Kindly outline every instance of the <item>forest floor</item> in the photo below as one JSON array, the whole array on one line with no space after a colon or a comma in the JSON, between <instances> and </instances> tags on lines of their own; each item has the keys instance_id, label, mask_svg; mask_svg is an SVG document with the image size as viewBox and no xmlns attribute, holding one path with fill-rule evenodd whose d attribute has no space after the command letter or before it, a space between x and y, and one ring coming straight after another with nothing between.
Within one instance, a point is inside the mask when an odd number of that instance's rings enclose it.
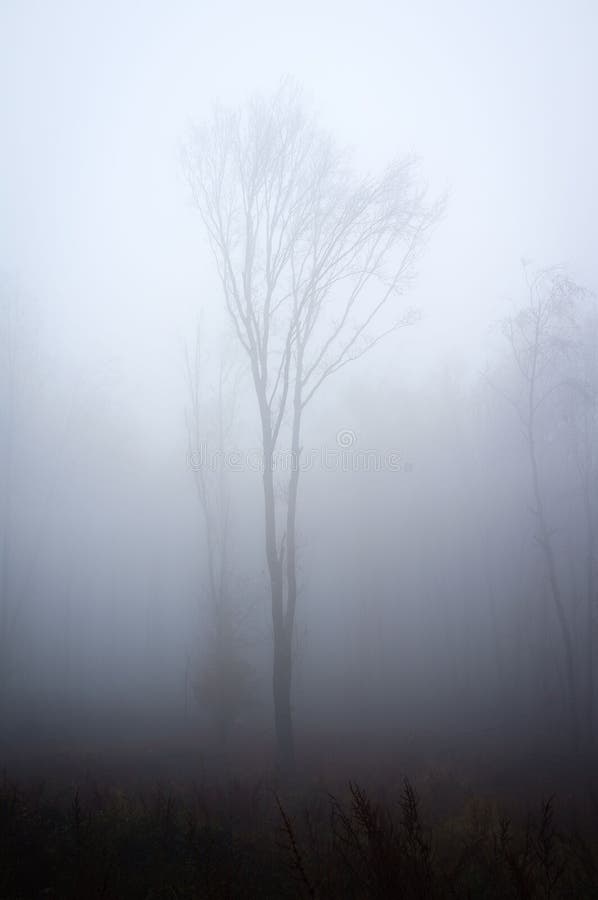
<instances>
[{"instance_id":1,"label":"forest floor","mask_svg":"<svg viewBox=\"0 0 598 900\"><path fill-rule=\"evenodd\" d=\"M106 747L93 751L36 749L8 759L0 785L0 900L55 898L62 900L149 900L219 898L317 898L321 900L380 898L523 898L598 898L598 810L588 776L555 758L489 758L487 753L427 754L413 746L380 754L356 744L353 756L348 738L333 749L314 740L305 750L301 777L282 784L272 775L257 775L258 757L249 759L245 772L217 773L211 762L191 747L168 743Z\"/></svg>"}]
</instances>

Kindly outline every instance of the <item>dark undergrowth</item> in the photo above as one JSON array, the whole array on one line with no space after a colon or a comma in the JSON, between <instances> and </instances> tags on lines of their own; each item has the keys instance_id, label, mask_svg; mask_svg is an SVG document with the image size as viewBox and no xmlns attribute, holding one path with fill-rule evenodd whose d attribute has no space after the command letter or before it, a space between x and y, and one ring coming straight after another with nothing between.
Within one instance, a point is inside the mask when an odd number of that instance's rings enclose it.
<instances>
[{"instance_id":1,"label":"dark undergrowth","mask_svg":"<svg viewBox=\"0 0 598 900\"><path fill-rule=\"evenodd\" d=\"M559 805L554 798L547 799L534 814L508 816L493 802L472 797L458 814L437 818L427 825L413 786L406 779L395 797L380 803L353 782L342 796L310 791L275 790L262 784L250 790L234 784L226 789L162 789L136 794L86 784L60 791L36 787L20 788L5 778L0 790L0 897L4 900L55 898L62 900L162 900L219 898L316 898L320 900L382 898L485 898L492 900L544 898L598 898L598 836L585 824L582 835L572 822L559 828Z\"/></svg>"}]
</instances>

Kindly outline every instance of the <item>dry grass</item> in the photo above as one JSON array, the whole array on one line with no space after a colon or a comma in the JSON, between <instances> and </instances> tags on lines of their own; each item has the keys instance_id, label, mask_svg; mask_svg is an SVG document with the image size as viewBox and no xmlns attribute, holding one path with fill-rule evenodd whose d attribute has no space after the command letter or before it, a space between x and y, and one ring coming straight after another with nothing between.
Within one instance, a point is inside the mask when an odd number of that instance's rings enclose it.
<instances>
[{"instance_id":1,"label":"dry grass","mask_svg":"<svg viewBox=\"0 0 598 900\"><path fill-rule=\"evenodd\" d=\"M88 783L50 794L42 787L20 788L5 778L0 790L0 898L139 900L247 898L309 898L313 900L361 900L367 898L484 898L502 900L510 898L598 898L598 861L595 834L558 828L558 802L550 797L535 814L517 820L502 813L495 803L474 798L457 815L426 825L415 788L405 779L396 797L380 802L354 782L341 796L287 789L277 792L262 783L250 789L234 783L223 789L161 789L134 795Z\"/></svg>"}]
</instances>

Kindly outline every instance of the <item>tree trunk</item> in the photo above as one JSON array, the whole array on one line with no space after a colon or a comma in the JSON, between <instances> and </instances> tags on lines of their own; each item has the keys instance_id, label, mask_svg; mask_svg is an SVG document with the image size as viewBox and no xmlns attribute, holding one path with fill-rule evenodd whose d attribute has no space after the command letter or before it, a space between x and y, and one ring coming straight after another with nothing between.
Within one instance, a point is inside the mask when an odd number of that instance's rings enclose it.
<instances>
[{"instance_id":1,"label":"tree trunk","mask_svg":"<svg viewBox=\"0 0 598 900\"><path fill-rule=\"evenodd\" d=\"M574 751L579 748L579 722L577 704L577 690L574 661L573 642L570 628L564 607L556 570L556 563L542 496L535 446L535 438L533 428L533 418L530 418L530 425L528 435L528 445L535 505L535 513L538 525L537 541L542 551L545 561L550 591L561 635L564 654L570 736Z\"/></svg>"},{"instance_id":2,"label":"tree trunk","mask_svg":"<svg viewBox=\"0 0 598 900\"><path fill-rule=\"evenodd\" d=\"M275 649L274 684L276 723L280 760L287 771L292 773L295 765L294 740L290 699L292 672L292 643L294 628L297 593L296 542L296 521L297 503L300 468L300 438L302 403L302 347L297 347L297 367L295 380L291 445L291 470L288 489L286 528L286 584L287 588L286 607L283 618L281 640L274 642L280 644L278 656Z\"/></svg>"},{"instance_id":3,"label":"tree trunk","mask_svg":"<svg viewBox=\"0 0 598 900\"><path fill-rule=\"evenodd\" d=\"M589 448L588 437L586 433L586 456L583 488L587 546L586 551L586 631L585 640L586 644L585 669L585 739L586 745L585 749L589 760L593 755L595 737L594 730L594 708L595 702L594 679L594 606L596 598L594 570L595 541L593 515L590 493L591 488L589 476Z\"/></svg>"},{"instance_id":4,"label":"tree trunk","mask_svg":"<svg viewBox=\"0 0 598 900\"><path fill-rule=\"evenodd\" d=\"M274 484L274 464L272 443L269 435L264 428L264 470L263 477L265 509L266 550L271 589L273 632L273 692L277 763L280 774L286 776L292 773L294 766L294 744L291 713L291 677L292 673L291 638L284 613L284 590L282 549L279 553L277 541Z\"/></svg>"},{"instance_id":5,"label":"tree trunk","mask_svg":"<svg viewBox=\"0 0 598 900\"><path fill-rule=\"evenodd\" d=\"M291 705L292 661L290 637L285 631L281 634L274 634L274 650L273 683L275 726L277 749L277 763L279 774L284 777L290 776L294 773L295 765L295 752Z\"/></svg>"}]
</instances>

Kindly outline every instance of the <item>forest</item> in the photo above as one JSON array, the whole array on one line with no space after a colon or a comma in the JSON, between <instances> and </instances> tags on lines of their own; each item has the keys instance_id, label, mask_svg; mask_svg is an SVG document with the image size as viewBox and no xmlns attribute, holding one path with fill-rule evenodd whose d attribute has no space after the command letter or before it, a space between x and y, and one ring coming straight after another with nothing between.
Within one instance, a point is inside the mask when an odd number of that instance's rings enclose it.
<instances>
[{"instance_id":1,"label":"forest","mask_svg":"<svg viewBox=\"0 0 598 900\"><path fill-rule=\"evenodd\" d=\"M102 4L6 2L0 10L0 109L2 116L0 235L0 900L23 898L319 898L598 898L598 317L595 218L598 211L597 12L584 0L527 5L374 3L280 8L269 2Z\"/></svg>"}]
</instances>

